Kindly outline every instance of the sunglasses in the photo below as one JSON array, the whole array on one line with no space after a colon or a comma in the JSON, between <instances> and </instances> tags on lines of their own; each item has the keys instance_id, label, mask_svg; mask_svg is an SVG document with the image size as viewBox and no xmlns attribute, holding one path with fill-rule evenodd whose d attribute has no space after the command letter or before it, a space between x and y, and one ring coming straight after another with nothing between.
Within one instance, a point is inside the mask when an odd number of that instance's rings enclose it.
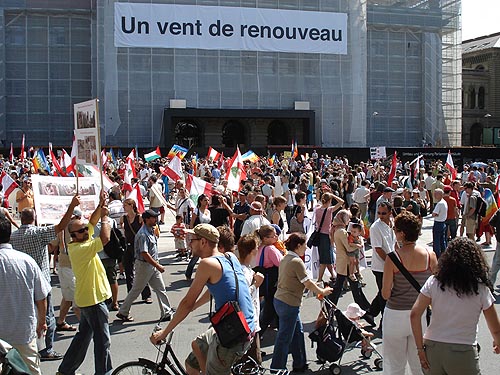
<instances>
[{"instance_id":1,"label":"sunglasses","mask_svg":"<svg viewBox=\"0 0 500 375\"><path fill-rule=\"evenodd\" d=\"M72 233L78 233L82 234L88 231L89 230L88 226L86 226L78 230L71 232Z\"/></svg>"},{"instance_id":2,"label":"sunglasses","mask_svg":"<svg viewBox=\"0 0 500 375\"><path fill-rule=\"evenodd\" d=\"M382 215L383 216L388 214L388 212L379 212L378 210L377 214L380 215Z\"/></svg>"}]
</instances>

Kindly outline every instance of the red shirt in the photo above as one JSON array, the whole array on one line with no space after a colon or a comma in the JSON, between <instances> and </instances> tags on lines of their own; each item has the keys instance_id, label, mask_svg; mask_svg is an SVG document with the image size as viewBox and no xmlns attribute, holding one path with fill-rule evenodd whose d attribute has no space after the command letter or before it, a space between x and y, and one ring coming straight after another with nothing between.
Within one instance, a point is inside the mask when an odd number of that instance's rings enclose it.
<instances>
[{"instance_id":1,"label":"red shirt","mask_svg":"<svg viewBox=\"0 0 500 375\"><path fill-rule=\"evenodd\" d=\"M448 196L445 195L443 198L447 203L448 206L447 217L446 219L448 220L452 219L456 219L456 215L457 201L454 197Z\"/></svg>"}]
</instances>

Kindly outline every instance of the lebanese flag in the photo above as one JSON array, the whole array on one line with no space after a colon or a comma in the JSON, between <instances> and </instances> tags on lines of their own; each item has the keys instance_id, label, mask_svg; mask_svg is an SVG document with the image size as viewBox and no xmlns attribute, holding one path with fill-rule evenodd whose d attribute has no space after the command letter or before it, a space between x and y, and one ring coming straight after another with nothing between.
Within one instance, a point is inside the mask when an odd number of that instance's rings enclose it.
<instances>
[{"instance_id":1,"label":"lebanese flag","mask_svg":"<svg viewBox=\"0 0 500 375\"><path fill-rule=\"evenodd\" d=\"M387 185L390 186L396 174L397 166L397 153L395 150L394 153L392 160L391 167L387 182Z\"/></svg>"},{"instance_id":2,"label":"lebanese flag","mask_svg":"<svg viewBox=\"0 0 500 375\"><path fill-rule=\"evenodd\" d=\"M77 176L77 165L76 161L77 157L77 141L75 136L73 133L73 140L71 154L69 167L67 164L66 167L66 172L67 174L71 173L75 176Z\"/></svg>"},{"instance_id":3,"label":"lebanese flag","mask_svg":"<svg viewBox=\"0 0 500 375\"><path fill-rule=\"evenodd\" d=\"M21 162L24 162L25 156L25 150L24 152L25 144L25 134L23 134L22 138L21 151L20 158Z\"/></svg>"},{"instance_id":4,"label":"lebanese flag","mask_svg":"<svg viewBox=\"0 0 500 375\"><path fill-rule=\"evenodd\" d=\"M182 169L181 160L178 154L171 159L171 160L167 166L162 173L163 175L167 176L173 180L176 181L182 179L183 173L182 174Z\"/></svg>"},{"instance_id":5,"label":"lebanese flag","mask_svg":"<svg viewBox=\"0 0 500 375\"><path fill-rule=\"evenodd\" d=\"M10 149L9 160L12 163L14 160L13 145L12 141L11 143Z\"/></svg>"},{"instance_id":6,"label":"lebanese flag","mask_svg":"<svg viewBox=\"0 0 500 375\"><path fill-rule=\"evenodd\" d=\"M221 155L219 159L218 168L219 169L221 169L222 165L223 167L224 161L224 155L222 152Z\"/></svg>"},{"instance_id":7,"label":"lebanese flag","mask_svg":"<svg viewBox=\"0 0 500 375\"><path fill-rule=\"evenodd\" d=\"M212 193L213 185L200 178L196 177L191 174L187 174L186 187L188 195L193 202L197 203L199 197L202 193L210 197Z\"/></svg>"},{"instance_id":8,"label":"lebanese flag","mask_svg":"<svg viewBox=\"0 0 500 375\"><path fill-rule=\"evenodd\" d=\"M50 156L52 160L52 163L58 174L63 177L67 177L67 175L62 169L56 157L53 152L51 145L50 143L49 152Z\"/></svg>"},{"instance_id":9,"label":"lebanese flag","mask_svg":"<svg viewBox=\"0 0 500 375\"><path fill-rule=\"evenodd\" d=\"M131 191L127 198L132 199L135 201L138 209L138 213L142 213L146 210L145 209L144 203L140 190L138 182L133 189Z\"/></svg>"},{"instance_id":10,"label":"lebanese flag","mask_svg":"<svg viewBox=\"0 0 500 375\"><path fill-rule=\"evenodd\" d=\"M18 184L11 178L9 174L8 174L4 171L3 170L0 176L0 180L3 187L3 189L4 199L8 199L9 196L11 192L18 188Z\"/></svg>"},{"instance_id":11,"label":"lebanese flag","mask_svg":"<svg viewBox=\"0 0 500 375\"><path fill-rule=\"evenodd\" d=\"M457 175L457 170L455 169L451 154L451 152L449 151L446 162L445 167L449 170L451 174L452 180L455 180Z\"/></svg>"},{"instance_id":12,"label":"lebanese flag","mask_svg":"<svg viewBox=\"0 0 500 375\"><path fill-rule=\"evenodd\" d=\"M246 174L244 170L244 166L239 148L237 147L236 151L229 164L228 171L227 169L226 179L228 183L227 187L233 191L239 191L241 188L240 181L246 179Z\"/></svg>"},{"instance_id":13,"label":"lebanese flag","mask_svg":"<svg viewBox=\"0 0 500 375\"><path fill-rule=\"evenodd\" d=\"M214 162L218 160L221 155L220 153L211 147L209 147L207 156L207 160L208 158L210 162Z\"/></svg>"},{"instance_id":14,"label":"lebanese flag","mask_svg":"<svg viewBox=\"0 0 500 375\"><path fill-rule=\"evenodd\" d=\"M136 178L137 174L134 166L134 162L131 158L127 157L125 165L125 171L123 179L124 183L123 184L123 190L126 191L132 192L133 191L132 178Z\"/></svg>"},{"instance_id":15,"label":"lebanese flag","mask_svg":"<svg viewBox=\"0 0 500 375\"><path fill-rule=\"evenodd\" d=\"M105 167L108 161L107 155L105 149L105 148L101 150L101 163L102 167Z\"/></svg>"}]
</instances>

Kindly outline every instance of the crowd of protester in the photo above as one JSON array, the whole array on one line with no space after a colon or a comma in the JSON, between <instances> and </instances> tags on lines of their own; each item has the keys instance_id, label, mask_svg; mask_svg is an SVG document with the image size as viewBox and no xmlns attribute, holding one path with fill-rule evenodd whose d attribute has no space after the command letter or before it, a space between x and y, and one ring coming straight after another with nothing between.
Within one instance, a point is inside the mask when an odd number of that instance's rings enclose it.
<instances>
[{"instance_id":1,"label":"crowd of protester","mask_svg":"<svg viewBox=\"0 0 500 375\"><path fill-rule=\"evenodd\" d=\"M263 362L259 343L268 329L278 328L270 367L286 369L288 353L292 354L294 372L304 372L308 368L300 312L305 288L327 297L336 305L344 292L350 290L368 326L377 330L376 316L383 315L380 321L384 344L384 374L404 374L407 366L412 373L453 374L455 368L469 368L468 374L479 374L475 333L480 313L484 312L493 340L494 351L500 354L500 323L494 308L493 290L500 267L500 246L498 241L491 268L487 264L481 248L492 247L492 236L500 236L500 215L497 204L497 163L464 165L457 175L440 160L417 160L412 164L399 161L395 167L374 161L351 163L345 158L319 155L315 150L310 157L263 159L243 165L246 175L237 191L230 191L226 177L230 159L183 159L183 171L212 184L211 191L193 199L184 179L173 181L164 174L168 159L157 159L148 163L139 158L134 160L137 176L131 180L150 207L139 213L137 199L131 199L124 185L126 160L108 161L103 170L114 186L100 195L99 204L86 224L78 207L81 198L76 194L58 225L37 226L31 175L38 173L28 161L2 161L2 168L19 186L8 199L1 195L0 228L0 264L6 271L0 274L0 313L5 319L0 320L0 338L18 350L33 373L40 373L39 360L62 360L58 373L72 375L84 361L87 347L93 337L96 374L108 374L112 369L108 323L109 311L115 311L118 319L130 323L132 303L138 298L151 305L153 290L160 307L160 319L170 323L150 338L155 343L163 339L196 308L214 298L216 311L236 294L252 332L246 341L229 348L222 348L213 328L195 338L186 365L188 373L229 374L231 365L247 354L259 363ZM172 233L178 260L189 259L184 275L191 285L178 307L171 306L163 279L165 267L160 264L158 239L161 233ZM77 331L64 318L72 306L81 323L65 356L53 350L54 331ZM360 252L372 248L371 267L378 293L369 300L362 289L365 284L360 268ZM319 266L313 277L303 262L309 236L314 229L319 232L318 254ZM115 227L124 233L126 248L122 259L113 259L103 251ZM50 256L59 276L63 298L59 318L55 318L50 282ZM424 217L433 220L433 248L419 242ZM120 306L117 299L119 277L126 278L127 297ZM401 263L423 288L415 289L396 263ZM174 212L175 224L170 228L164 227L166 210ZM433 316L428 330L422 313L432 304ZM465 305L464 312L451 322L446 318ZM37 349L36 338L44 334L45 346ZM12 276L19 274L26 275L13 285ZM458 319L468 320L468 327L460 327ZM21 303L25 311L16 310ZM210 293L202 293L205 285ZM451 353L445 361L443 353Z\"/></svg>"}]
</instances>

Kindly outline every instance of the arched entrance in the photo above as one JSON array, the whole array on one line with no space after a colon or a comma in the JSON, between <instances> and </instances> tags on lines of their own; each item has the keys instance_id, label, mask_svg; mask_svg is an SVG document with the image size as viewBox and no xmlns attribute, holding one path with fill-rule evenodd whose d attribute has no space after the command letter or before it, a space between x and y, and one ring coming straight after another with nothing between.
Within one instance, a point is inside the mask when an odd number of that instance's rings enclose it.
<instances>
[{"instance_id":1,"label":"arched entrance","mask_svg":"<svg viewBox=\"0 0 500 375\"><path fill-rule=\"evenodd\" d=\"M203 146L201 139L201 128L192 120L188 119L177 122L175 126L174 132L175 136L175 143L182 146L190 148L193 146Z\"/></svg>"},{"instance_id":2,"label":"arched entrance","mask_svg":"<svg viewBox=\"0 0 500 375\"><path fill-rule=\"evenodd\" d=\"M234 147L237 145L246 144L246 139L245 128L239 121L235 120L229 120L223 125L222 132L222 142L225 147Z\"/></svg>"},{"instance_id":3,"label":"arched entrance","mask_svg":"<svg viewBox=\"0 0 500 375\"><path fill-rule=\"evenodd\" d=\"M278 120L273 120L268 127L268 145L285 145L289 143L288 132L288 128L282 121Z\"/></svg>"},{"instance_id":4,"label":"arched entrance","mask_svg":"<svg viewBox=\"0 0 500 375\"><path fill-rule=\"evenodd\" d=\"M476 123L471 126L470 133L470 145L473 146L479 146L481 145L482 131L483 127L480 123Z\"/></svg>"}]
</instances>

